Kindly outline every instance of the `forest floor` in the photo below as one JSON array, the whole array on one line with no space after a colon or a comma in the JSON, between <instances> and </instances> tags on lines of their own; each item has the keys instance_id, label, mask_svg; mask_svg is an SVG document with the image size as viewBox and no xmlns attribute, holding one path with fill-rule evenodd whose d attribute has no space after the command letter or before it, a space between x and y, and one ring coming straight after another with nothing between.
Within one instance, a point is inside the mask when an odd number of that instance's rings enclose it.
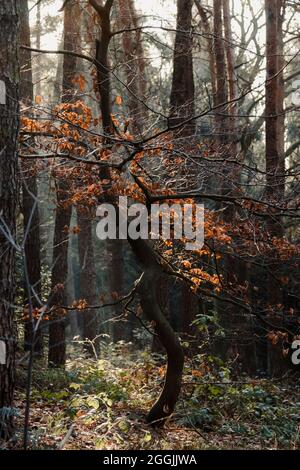
<instances>
[{"instance_id":1,"label":"forest floor","mask_svg":"<svg viewBox=\"0 0 300 470\"><path fill-rule=\"evenodd\" d=\"M150 450L243 449L300 449L300 379L285 378L285 380L252 379L242 375L236 381L232 377L232 371L219 360L211 356L199 355L186 361L182 395L175 414L162 430L152 429L145 421L145 416L161 390L165 368L162 360L155 360L149 352L132 353L128 351L128 346L121 344L117 346L107 346L100 359L94 360L84 358L68 361L66 371L46 368L42 362L36 362L33 373L29 440L31 449L91 449L121 450L144 449ZM18 369L16 401L16 433L8 447L15 449L22 448L25 399L26 367Z\"/></svg>"}]
</instances>

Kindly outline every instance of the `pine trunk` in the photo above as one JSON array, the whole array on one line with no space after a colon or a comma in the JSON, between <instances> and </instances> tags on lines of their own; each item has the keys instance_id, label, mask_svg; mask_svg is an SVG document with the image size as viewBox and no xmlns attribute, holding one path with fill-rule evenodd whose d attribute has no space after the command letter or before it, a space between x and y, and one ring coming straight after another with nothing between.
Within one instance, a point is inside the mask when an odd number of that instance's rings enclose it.
<instances>
[{"instance_id":1,"label":"pine trunk","mask_svg":"<svg viewBox=\"0 0 300 470\"><path fill-rule=\"evenodd\" d=\"M9 409L13 405L15 362L15 334L13 322L14 315L15 275L15 250L12 242L16 235L16 213L18 189L17 180L17 143L19 127L19 66L18 53L19 27L19 1L0 1L0 118L0 276L0 340L1 344L0 369L0 435L7 438L10 434L12 429L12 416Z\"/></svg>"},{"instance_id":2,"label":"pine trunk","mask_svg":"<svg viewBox=\"0 0 300 470\"><path fill-rule=\"evenodd\" d=\"M54 367L64 367L66 356L65 327L64 311L59 306L66 305L67 301L68 252L69 240L69 230L71 219L72 209L71 205L67 203L69 188L68 180L58 175L56 179L57 210L55 220L53 255L52 282L52 295L51 304L58 308L51 319L49 327L49 354L48 358L49 364ZM80 38L80 6L67 3L64 10L64 49L77 52ZM71 102L74 98L74 80L77 69L77 58L71 55L64 54L63 63L62 102Z\"/></svg>"},{"instance_id":3,"label":"pine trunk","mask_svg":"<svg viewBox=\"0 0 300 470\"><path fill-rule=\"evenodd\" d=\"M28 233L25 242L25 256L26 268L30 290L30 294L28 294L26 284L24 290L25 294L24 303L32 309L40 307L37 297L40 298L41 292L41 271L40 248L40 230L39 209L36 203L38 193L37 182L35 171L35 165L30 162L26 162L22 161L22 203L24 230L24 234ZM21 49L20 54L21 80L20 85L20 98L26 107L31 105L33 101L33 93L32 72L31 51ZM35 354L41 355L43 350L43 344L42 331L40 328L35 332L36 323L33 319L25 321L24 330L24 350L31 350L32 347ZM28 2L27 0L21 0L20 43L30 47L30 32Z\"/></svg>"},{"instance_id":4,"label":"pine trunk","mask_svg":"<svg viewBox=\"0 0 300 470\"><path fill-rule=\"evenodd\" d=\"M175 126L179 126L194 116L194 100L195 96L193 70L193 41L191 32L192 24L192 12L193 0L177 0L177 21L175 43L174 52L173 67L172 86L170 100L170 123L171 127ZM181 136L190 136L195 134L195 121L191 121L178 130Z\"/></svg>"}]
</instances>

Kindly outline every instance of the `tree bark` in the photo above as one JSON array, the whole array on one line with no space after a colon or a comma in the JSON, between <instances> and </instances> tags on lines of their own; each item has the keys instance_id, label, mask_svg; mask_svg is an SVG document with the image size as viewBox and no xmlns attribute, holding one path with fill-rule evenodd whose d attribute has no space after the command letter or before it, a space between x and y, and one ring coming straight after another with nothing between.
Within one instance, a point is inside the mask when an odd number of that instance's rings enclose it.
<instances>
[{"instance_id":1,"label":"tree bark","mask_svg":"<svg viewBox=\"0 0 300 470\"><path fill-rule=\"evenodd\" d=\"M237 77L235 71L235 64L234 49L232 45L233 41L232 33L231 20L230 9L229 4L229 0L223 0L223 8L224 30L224 34L226 42L225 50L226 52L227 72L228 76L229 98L230 102L238 97L238 90ZM238 150L237 141L237 135L236 131L237 123L237 109L238 105L236 101L230 105L229 110L230 117L229 124L229 153L231 158L236 159Z\"/></svg>"},{"instance_id":2,"label":"tree bark","mask_svg":"<svg viewBox=\"0 0 300 470\"><path fill-rule=\"evenodd\" d=\"M283 21L282 8L283 4L282 0L265 0L266 26L266 72L267 76L266 85L266 123L265 127L266 139L266 198L270 202L281 204L284 199L285 182L284 173L284 121L283 112L284 90L283 72L281 69L283 65L283 59L281 55L283 52L283 34L282 29ZM276 259L276 254L274 251L274 260L270 254L268 269L267 301L270 306L275 306L283 303L283 293L281 284L275 279L280 276L280 264ZM284 360L280 346L269 345L268 352L268 370L271 375L281 375L287 367L286 360ZM282 223L278 218L271 213L267 221L267 227L270 237L280 238L284 236L284 231ZM273 323L277 326L279 331L282 323L282 318L275 316Z\"/></svg>"},{"instance_id":3,"label":"tree bark","mask_svg":"<svg viewBox=\"0 0 300 470\"><path fill-rule=\"evenodd\" d=\"M220 105L227 102L228 98L226 78L226 68L225 53L223 32L222 9L222 2L219 0L214 0L213 4L214 18L214 52L215 58L216 80L216 105ZM216 125L216 130L217 136L216 140L219 145L226 143L228 138L227 131L227 123L221 113L226 111L221 107L215 117Z\"/></svg>"},{"instance_id":4,"label":"tree bark","mask_svg":"<svg viewBox=\"0 0 300 470\"><path fill-rule=\"evenodd\" d=\"M81 28L81 9L79 3L68 3L64 9L64 26L63 45L63 49L76 52L81 52L81 40L80 36ZM74 80L77 70L78 60L75 56L64 54L63 59L62 93L62 102L66 103L74 101L74 95L75 87Z\"/></svg>"},{"instance_id":5,"label":"tree bark","mask_svg":"<svg viewBox=\"0 0 300 470\"><path fill-rule=\"evenodd\" d=\"M96 278L94 254L93 239L93 229L91 215L87 209L85 213L82 209L77 209L77 223L80 231L78 235L78 248L80 268L80 288L81 298L83 298L87 301L88 305L96 305ZM83 339L89 341L84 344L84 349L89 355L94 356L98 349L99 341L96 339L98 332L96 311L92 309L87 309L82 313L83 317Z\"/></svg>"},{"instance_id":6,"label":"tree bark","mask_svg":"<svg viewBox=\"0 0 300 470\"><path fill-rule=\"evenodd\" d=\"M136 32L130 31L124 31L122 35L122 41L126 82L126 86L129 90L129 94L127 101L129 116L132 123L130 127L133 134L140 133L142 132L144 113L145 109L141 101L145 92L144 67L143 48L140 36L140 31L137 29ZM138 22L132 0L119 0L119 27L121 30L134 28L138 28Z\"/></svg>"},{"instance_id":7,"label":"tree bark","mask_svg":"<svg viewBox=\"0 0 300 470\"><path fill-rule=\"evenodd\" d=\"M34 163L21 161L21 169L23 174L22 189L22 204L24 231L25 235L30 224L25 243L25 258L27 275L31 291L29 297L27 291L27 287L24 288L25 296L24 300L25 306L30 304L32 308L37 308L40 306L37 298L41 296L41 270L40 247L40 230L39 209L36 203L38 194L37 181ZM20 98L26 106L32 104L33 100L32 65L31 52L27 50L21 49L20 54L21 79L20 86ZM33 342L33 352L38 355L42 355L43 349L43 341L41 327L35 333L36 322L33 318L32 321L25 321L24 330L24 350L30 350ZM20 43L30 47L30 32L28 2L27 0L21 0Z\"/></svg>"},{"instance_id":8,"label":"tree bark","mask_svg":"<svg viewBox=\"0 0 300 470\"><path fill-rule=\"evenodd\" d=\"M42 67L42 63L41 56L38 52L35 59L35 71L34 75L35 77L35 95L40 96L41 96L42 90L42 73L41 75ZM36 32L35 39L36 44L36 48L39 49L41 48L41 35L42 31L41 18L41 9L42 3L43 2L39 1L36 6L36 21L35 26Z\"/></svg>"},{"instance_id":9,"label":"tree bark","mask_svg":"<svg viewBox=\"0 0 300 470\"><path fill-rule=\"evenodd\" d=\"M282 23L280 20L280 10L281 0L265 0L266 20L266 55L267 67L266 71L267 75L266 86L266 125L265 129L266 133L266 196L276 202L282 202L284 195L284 177L282 173L284 169L280 155L280 151L282 139L282 124L279 115L283 108L283 94L281 88L283 84L280 76L279 61L278 55L279 49L278 44L282 39ZM281 224L274 217L270 217L268 226L271 236L283 236ZM281 80L281 86L278 85Z\"/></svg>"},{"instance_id":10,"label":"tree bark","mask_svg":"<svg viewBox=\"0 0 300 470\"><path fill-rule=\"evenodd\" d=\"M17 177L17 143L19 128L19 63L18 52L20 4L18 0L0 2L0 79L1 85L0 108L0 247L0 340L6 349L6 354L1 355L0 366L0 421L2 425L0 429L0 434L5 437L9 436L12 430L12 414L8 412L13 403L15 364L15 351L16 341L13 323L14 314L15 278L15 250L13 244L4 234L8 232L14 241L16 234L16 211L18 190Z\"/></svg>"},{"instance_id":11,"label":"tree bark","mask_svg":"<svg viewBox=\"0 0 300 470\"><path fill-rule=\"evenodd\" d=\"M141 307L148 321L154 325L154 330L167 353L167 370L163 389L161 394L158 399L152 407L147 417L147 421L153 425L158 427L163 426L166 420L173 412L180 393L184 361L184 354L180 342L160 308L157 297L156 282L162 272L161 268L157 261L153 251L149 243L142 239L135 240L129 239L129 242L135 254L144 267L144 273L138 290L141 300Z\"/></svg>"},{"instance_id":12,"label":"tree bark","mask_svg":"<svg viewBox=\"0 0 300 470\"><path fill-rule=\"evenodd\" d=\"M111 38L111 30L110 15L113 1L106 1L105 7L99 7L95 9L99 14L101 26L100 38L96 40L96 49L97 71L98 90L100 97L100 106L102 117L102 121L104 133L108 136L112 135L113 131L113 125L111 117L112 112L111 107L111 80L108 56L108 51ZM90 1L90 4L95 7L95 4L98 5L97 0Z\"/></svg>"},{"instance_id":13,"label":"tree bark","mask_svg":"<svg viewBox=\"0 0 300 470\"><path fill-rule=\"evenodd\" d=\"M55 219L52 268L51 281L51 294L50 305L58 308L51 315L49 326L49 349L48 358L49 366L54 367L64 367L66 358L65 329L65 312L59 307L67 304L67 299L66 284L68 272L68 257L69 231L72 209L71 205L66 204L68 197L68 184L58 177L56 183L57 205Z\"/></svg>"},{"instance_id":14,"label":"tree bark","mask_svg":"<svg viewBox=\"0 0 300 470\"><path fill-rule=\"evenodd\" d=\"M191 32L192 22L192 12L193 0L177 0L177 21L175 42L174 51L173 65L172 86L170 100L170 125L175 126L179 125L194 115L194 100L195 96L193 70L193 56L192 52L193 46L193 41ZM194 135L196 127L194 120L180 129L180 135L187 136Z\"/></svg>"},{"instance_id":15,"label":"tree bark","mask_svg":"<svg viewBox=\"0 0 300 470\"><path fill-rule=\"evenodd\" d=\"M72 206L67 203L69 187L68 181L58 176L56 180L57 209L55 219L53 254L53 260L51 288L52 293L51 304L58 307L67 303L66 283L68 274L68 259L69 229L71 220ZM58 308L50 320L49 329L49 353L48 358L49 364L53 367L64 367L66 356L65 331L65 323L64 312ZM67 3L64 9L64 49L78 52L78 48L80 41L80 5ZM63 71L62 102L71 102L74 98L74 90L75 86L73 81L77 70L77 58L70 55L65 54L63 61Z\"/></svg>"},{"instance_id":16,"label":"tree bark","mask_svg":"<svg viewBox=\"0 0 300 470\"><path fill-rule=\"evenodd\" d=\"M206 39L208 47L209 63L211 82L213 102L214 106L216 103L216 68L214 52L214 48L211 29L207 14L200 1L201 0L195 0L195 4L198 10L201 20L204 31L206 35Z\"/></svg>"}]
</instances>

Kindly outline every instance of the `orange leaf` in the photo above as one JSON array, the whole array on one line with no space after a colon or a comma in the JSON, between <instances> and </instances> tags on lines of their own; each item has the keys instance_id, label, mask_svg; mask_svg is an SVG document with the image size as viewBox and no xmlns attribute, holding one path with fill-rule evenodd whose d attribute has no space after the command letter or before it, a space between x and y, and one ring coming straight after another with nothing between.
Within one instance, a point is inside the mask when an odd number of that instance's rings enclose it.
<instances>
[{"instance_id":1,"label":"orange leaf","mask_svg":"<svg viewBox=\"0 0 300 470\"><path fill-rule=\"evenodd\" d=\"M116 105L121 106L122 104L122 97L119 95L117 95L115 99L115 101Z\"/></svg>"}]
</instances>

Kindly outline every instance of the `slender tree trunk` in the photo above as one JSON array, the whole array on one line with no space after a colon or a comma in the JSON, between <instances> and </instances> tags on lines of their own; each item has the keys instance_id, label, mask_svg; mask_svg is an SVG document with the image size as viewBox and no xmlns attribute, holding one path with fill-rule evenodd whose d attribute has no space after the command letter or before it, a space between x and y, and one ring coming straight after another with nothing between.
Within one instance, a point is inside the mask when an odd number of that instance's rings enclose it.
<instances>
[{"instance_id":1,"label":"slender tree trunk","mask_svg":"<svg viewBox=\"0 0 300 470\"><path fill-rule=\"evenodd\" d=\"M20 4L18 0L0 2L0 127L0 274L0 346L1 350L0 359L0 432L1 437L8 437L12 429L12 415L7 412L6 408L11 408L13 403L15 364L15 345L16 337L13 324L14 313L15 277L15 249L11 241L15 240L16 232L16 211L18 190L17 179L17 143L19 127L19 64L18 53ZM13 238L10 242L9 237Z\"/></svg>"},{"instance_id":2,"label":"slender tree trunk","mask_svg":"<svg viewBox=\"0 0 300 470\"><path fill-rule=\"evenodd\" d=\"M285 125L284 102L284 96L285 92L284 85L284 46L283 29L283 25L285 14L285 0L277 0L278 22L277 40L278 56L278 134L277 138L278 146L279 168L280 175L279 184L279 190L281 194L281 197L284 197L285 189L285 179L284 175L285 169Z\"/></svg>"},{"instance_id":3,"label":"slender tree trunk","mask_svg":"<svg viewBox=\"0 0 300 470\"><path fill-rule=\"evenodd\" d=\"M87 301L88 305L96 305L96 278L94 254L93 239L93 227L91 218L91 214L87 210L84 213L83 210L77 209L77 221L80 231L78 235L78 248L80 268L80 288L81 298L83 298ZM95 310L91 309L87 309L82 313L83 317L83 339L89 341L84 345L85 351L93 357L96 350L98 350L99 342L96 338L98 333L97 320L97 314Z\"/></svg>"},{"instance_id":4,"label":"slender tree trunk","mask_svg":"<svg viewBox=\"0 0 300 470\"><path fill-rule=\"evenodd\" d=\"M68 262L69 228L71 219L72 207L66 202L68 199L68 184L58 177L56 183L57 206L55 218L53 249L52 271L51 278L51 305L58 308L52 313L49 324L49 349L48 358L49 366L54 367L64 367L66 358L65 329L65 312L59 307L67 304L67 299L66 284L68 272Z\"/></svg>"},{"instance_id":5,"label":"slender tree trunk","mask_svg":"<svg viewBox=\"0 0 300 470\"><path fill-rule=\"evenodd\" d=\"M146 75L146 71L145 69L146 65L144 55L144 49L141 35L141 31L139 27L140 25L135 8L134 0L128 0L129 9L131 14L131 19L133 27L136 29L135 34L135 48L137 60L138 81L139 85L139 94L140 98L144 99L146 94L147 86ZM140 108L140 113L144 120L147 118L147 109L141 103Z\"/></svg>"},{"instance_id":6,"label":"slender tree trunk","mask_svg":"<svg viewBox=\"0 0 300 470\"><path fill-rule=\"evenodd\" d=\"M114 294L121 297L124 284L124 264L123 257L124 255L123 250L124 244L123 240L108 240L108 252L110 264L109 267L109 278L110 294ZM113 342L122 341L130 341L132 337L131 324L123 315L123 309L122 305L116 305L111 309L114 320L112 321L110 330Z\"/></svg>"},{"instance_id":7,"label":"slender tree trunk","mask_svg":"<svg viewBox=\"0 0 300 470\"><path fill-rule=\"evenodd\" d=\"M280 19L280 10L281 0L265 0L266 18L266 53L267 69L266 92L266 177L266 195L272 200L281 204L284 196L284 178L282 172L284 169L280 155L282 148L283 131L282 126L282 118L278 115L283 109L282 74L278 66L283 62L279 58L278 54L282 48L278 46L282 39L282 22ZM270 217L268 226L271 236L282 236L283 233L281 225L274 217Z\"/></svg>"},{"instance_id":8,"label":"slender tree trunk","mask_svg":"<svg viewBox=\"0 0 300 470\"><path fill-rule=\"evenodd\" d=\"M41 84L42 77L41 70L42 72L42 67L41 54L37 53L35 61L35 95L36 95L40 96L42 92L42 82ZM42 30L41 21L41 9L42 3L43 2L39 1L36 6L36 25L35 23L36 35L35 37L36 41L36 48L39 49L41 48L41 28Z\"/></svg>"},{"instance_id":9,"label":"slender tree trunk","mask_svg":"<svg viewBox=\"0 0 300 470\"><path fill-rule=\"evenodd\" d=\"M227 68L229 91L229 100L232 101L238 97L238 90L237 77L235 71L235 64L234 49L232 45L233 41L231 23L231 18L229 4L229 0L223 0L224 35L226 42L226 47L225 47L227 63ZM229 111L230 116L229 127L229 149L230 157L234 160L237 156L238 149L237 142L237 107L238 105L237 102L230 104Z\"/></svg>"},{"instance_id":10,"label":"slender tree trunk","mask_svg":"<svg viewBox=\"0 0 300 470\"><path fill-rule=\"evenodd\" d=\"M101 23L101 29L100 38L96 40L96 49L97 71L98 90L99 92L101 113L104 133L109 136L113 134L113 125L111 117L112 112L111 107L111 83L110 70L108 56L108 51L111 38L111 30L110 17L111 7L113 2L106 2L110 7L101 7L100 13ZM93 6L96 1L90 2Z\"/></svg>"},{"instance_id":11,"label":"slender tree trunk","mask_svg":"<svg viewBox=\"0 0 300 470\"><path fill-rule=\"evenodd\" d=\"M155 325L154 330L167 353L168 360L164 386L160 396L149 412L147 419L148 422L155 426L163 426L167 418L173 413L180 393L184 361L184 355L180 342L160 308L157 296L156 282L161 274L161 269L156 259L153 251L149 243L142 239L134 240L129 239L129 242L135 254L143 266L144 270L143 277L138 289L141 300L141 306L147 319Z\"/></svg>"},{"instance_id":12,"label":"slender tree trunk","mask_svg":"<svg viewBox=\"0 0 300 470\"><path fill-rule=\"evenodd\" d=\"M64 50L67 50L75 52L81 52L81 39L80 35L81 31L81 9L78 3L73 4L69 2L64 9L64 22L63 45ZM61 98L63 103L69 103L74 101L74 96L75 86L74 79L77 72L78 60L76 56L65 54L63 58L62 94Z\"/></svg>"},{"instance_id":13,"label":"slender tree trunk","mask_svg":"<svg viewBox=\"0 0 300 470\"><path fill-rule=\"evenodd\" d=\"M206 35L206 39L208 47L209 63L211 82L213 102L214 106L216 103L216 67L214 51L214 47L211 28L206 12L202 5L200 0L195 0L195 4L197 8L202 21L203 29Z\"/></svg>"},{"instance_id":14,"label":"slender tree trunk","mask_svg":"<svg viewBox=\"0 0 300 470\"><path fill-rule=\"evenodd\" d=\"M55 220L53 255L52 279L51 283L52 293L51 305L58 307L67 304L67 294L68 258L69 230L71 219L72 209L71 205L67 203L68 197L69 185L67 181L59 176L56 179L57 210ZM48 357L49 365L56 367L60 367L64 366L66 357L65 331L65 321L63 309L58 308L52 316L49 326L49 353ZM67 3L64 10L64 49L77 52L80 41L80 7L78 3L74 5ZM73 80L77 70L77 58L70 55L64 55L63 64L63 73L62 96L63 102L71 102L74 98L74 84Z\"/></svg>"},{"instance_id":15,"label":"slender tree trunk","mask_svg":"<svg viewBox=\"0 0 300 470\"><path fill-rule=\"evenodd\" d=\"M36 298L41 296L41 271L40 248L39 209L36 202L38 193L37 184L37 180L35 172L35 165L30 162L26 163L22 162L23 182L22 180L22 205L24 221L24 235L30 225L25 242L25 251L26 265L28 280L31 290L29 299L27 293L27 288L24 289L25 295L25 305L31 304L32 308L38 308L40 305ZM21 76L20 89L20 97L25 105L31 105L33 101L32 69L31 52L26 50L20 50L20 57ZM30 350L33 341L33 351L38 355L42 355L43 349L43 341L41 327L35 332L36 323L33 319L33 322L25 321L24 332L24 350ZM30 34L28 0L21 0L20 43L30 47Z\"/></svg>"},{"instance_id":16,"label":"slender tree trunk","mask_svg":"<svg viewBox=\"0 0 300 470\"><path fill-rule=\"evenodd\" d=\"M186 119L191 119L194 115L195 108L194 103L195 95L193 69L193 46L192 25L192 14L193 0L177 0L177 16L176 33L174 50L172 84L170 98L170 126L182 125ZM190 293L185 286L180 286L180 301L181 329L186 332L190 331L190 324L195 315L197 309ZM195 121L192 121L182 127L174 133L182 138L181 142L184 148L188 146L194 146L189 137L194 136L196 129ZM191 162L188 162L180 169L182 177L194 182L197 187L197 180L195 177L198 171ZM188 189L192 189L191 182Z\"/></svg>"},{"instance_id":17,"label":"slender tree trunk","mask_svg":"<svg viewBox=\"0 0 300 470\"><path fill-rule=\"evenodd\" d=\"M281 55L283 52L283 35L282 30L283 18L281 9L283 5L282 0L265 0L266 26L266 57L267 67L266 71L267 75L266 86L266 125L265 129L266 133L266 197L269 202L280 204L283 202L285 185L284 172L284 125L283 108L284 92L283 71L281 71L283 64L283 59ZM276 254L274 251L274 259L270 256L267 292L268 303L271 307L283 303L283 292L280 284L275 278L280 276L280 264L276 259ZM286 361L284 360L280 346L269 345L268 358L268 365L269 373L273 375L279 375L283 373L286 368ZM280 239L284 234L284 230L280 219L271 214L267 221L267 227L271 238L275 237ZM279 330L282 323L282 317L275 317L272 322L277 325Z\"/></svg>"},{"instance_id":18,"label":"slender tree trunk","mask_svg":"<svg viewBox=\"0 0 300 470\"><path fill-rule=\"evenodd\" d=\"M216 105L220 105L227 102L228 98L227 88L226 65L223 31L222 10L222 2L219 0L213 0L214 24L214 52L215 58L216 80ZM220 107L215 117L216 125L216 130L217 134L216 141L219 146L227 142L228 135L227 132L227 124L226 120L221 114L226 111Z\"/></svg>"},{"instance_id":19,"label":"slender tree trunk","mask_svg":"<svg viewBox=\"0 0 300 470\"><path fill-rule=\"evenodd\" d=\"M144 70L143 49L138 28L137 29L136 32L130 31L125 31L122 35L122 41L126 82L129 93L127 100L129 115L132 125L130 126L131 130L134 134L139 133L142 131L144 112L144 108L141 102L145 89ZM133 1L129 0L119 0L119 29L129 29L138 27L138 22L135 11Z\"/></svg>"}]
</instances>

